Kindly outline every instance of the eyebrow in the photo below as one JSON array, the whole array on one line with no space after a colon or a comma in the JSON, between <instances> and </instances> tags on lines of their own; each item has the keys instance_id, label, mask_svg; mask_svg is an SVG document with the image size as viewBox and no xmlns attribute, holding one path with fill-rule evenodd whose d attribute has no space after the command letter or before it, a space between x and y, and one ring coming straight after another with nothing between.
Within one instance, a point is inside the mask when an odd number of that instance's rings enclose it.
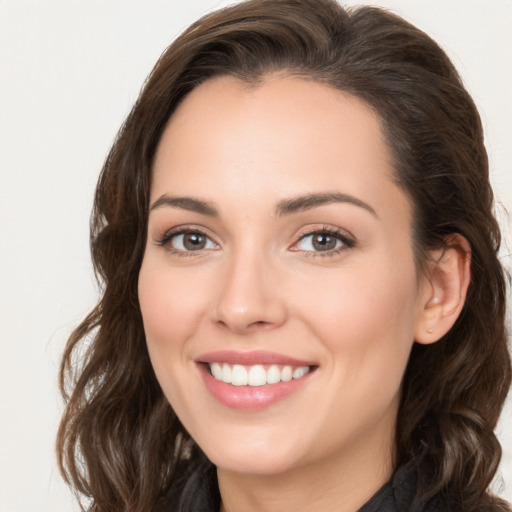
<instances>
[{"instance_id":1,"label":"eyebrow","mask_svg":"<svg viewBox=\"0 0 512 512\"><path fill-rule=\"evenodd\" d=\"M275 208L274 213L278 217L312 209L331 203L346 203L351 204L366 210L378 219L378 215L370 205L359 199L351 195L335 192L309 194L280 201ZM157 199L150 207L150 211L166 206L192 211L200 214L212 217L219 217L218 209L211 203L206 201L190 197L175 197L164 194Z\"/></svg>"},{"instance_id":2,"label":"eyebrow","mask_svg":"<svg viewBox=\"0 0 512 512\"><path fill-rule=\"evenodd\" d=\"M369 204L353 196L346 194L334 192L329 192L327 193L309 194L293 198L283 200L278 203L275 209L275 215L279 216L283 216L298 212L309 210L326 204L335 203L346 203L351 204L366 210L377 218L379 218L376 212Z\"/></svg>"},{"instance_id":3,"label":"eyebrow","mask_svg":"<svg viewBox=\"0 0 512 512\"><path fill-rule=\"evenodd\" d=\"M186 210L196 212L200 214L212 217L218 217L218 211L211 203L201 200L188 197L172 197L165 194L157 199L150 207L150 212L164 206L168 206L176 208L180 208Z\"/></svg>"}]
</instances>

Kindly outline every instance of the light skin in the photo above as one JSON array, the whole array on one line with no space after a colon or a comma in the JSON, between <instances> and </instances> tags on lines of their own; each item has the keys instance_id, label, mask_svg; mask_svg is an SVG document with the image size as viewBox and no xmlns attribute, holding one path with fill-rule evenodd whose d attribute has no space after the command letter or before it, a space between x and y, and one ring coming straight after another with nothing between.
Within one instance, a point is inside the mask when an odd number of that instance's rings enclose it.
<instances>
[{"instance_id":1,"label":"light skin","mask_svg":"<svg viewBox=\"0 0 512 512\"><path fill-rule=\"evenodd\" d=\"M363 102L321 84L299 78L273 74L254 87L226 77L211 79L192 91L173 114L159 144L153 170L147 244L139 279L139 297L151 360L162 389L188 432L217 466L223 512L354 511L364 504L391 476L394 432L402 378L413 342L434 343L450 329L462 308L469 278L469 249L463 237L453 235L446 250L435 253L424 277L417 272L412 245L412 211L406 195L394 182L390 153L384 141L378 117ZM217 401L206 388L196 362L201 354L220 350L247 352L263 349L314 363L315 369L297 391L261 410L235 410Z\"/></svg>"}]
</instances>

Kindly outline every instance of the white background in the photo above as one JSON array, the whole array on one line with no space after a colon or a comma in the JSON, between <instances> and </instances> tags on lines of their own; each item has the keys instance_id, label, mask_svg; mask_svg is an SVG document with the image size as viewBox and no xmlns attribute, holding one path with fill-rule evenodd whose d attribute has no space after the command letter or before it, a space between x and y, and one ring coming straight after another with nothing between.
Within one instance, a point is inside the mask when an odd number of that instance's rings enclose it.
<instances>
[{"instance_id":1,"label":"white background","mask_svg":"<svg viewBox=\"0 0 512 512\"><path fill-rule=\"evenodd\" d=\"M62 405L56 385L59 356L68 334L95 303L96 293L88 252L88 220L97 175L113 138L156 59L176 35L206 11L229 3L212 0L31 0L0 0L0 407L0 512L66 512L79 510L55 469L54 438ZM512 212L512 126L512 36L512 0L381 0L373 3L391 8L431 34L450 54L481 110L491 162L492 179L499 200ZM506 409L499 432L506 451L501 473L507 486L502 494L512 500L512 408ZM500 213L503 229L510 242L510 222ZM510 269L510 250L503 250L504 262Z\"/></svg>"}]
</instances>

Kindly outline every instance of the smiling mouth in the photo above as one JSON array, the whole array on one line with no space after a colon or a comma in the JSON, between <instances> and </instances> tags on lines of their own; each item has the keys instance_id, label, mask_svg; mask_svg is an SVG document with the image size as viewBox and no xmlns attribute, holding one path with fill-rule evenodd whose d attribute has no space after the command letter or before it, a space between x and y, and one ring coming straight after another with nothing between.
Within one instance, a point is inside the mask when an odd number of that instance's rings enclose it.
<instances>
[{"instance_id":1,"label":"smiling mouth","mask_svg":"<svg viewBox=\"0 0 512 512\"><path fill-rule=\"evenodd\" d=\"M263 410L295 393L312 381L313 374L317 373L319 365L310 360L299 359L283 354L267 351L220 350L203 354L195 360L205 385L210 394L223 405L235 410L249 412Z\"/></svg>"},{"instance_id":2,"label":"smiling mouth","mask_svg":"<svg viewBox=\"0 0 512 512\"><path fill-rule=\"evenodd\" d=\"M246 365L213 362L207 364L210 375L217 381L236 386L258 387L260 386L277 384L283 382L288 382L295 379L300 379L312 371L315 367L309 366L274 365L263 365L259 364L246 366Z\"/></svg>"}]
</instances>

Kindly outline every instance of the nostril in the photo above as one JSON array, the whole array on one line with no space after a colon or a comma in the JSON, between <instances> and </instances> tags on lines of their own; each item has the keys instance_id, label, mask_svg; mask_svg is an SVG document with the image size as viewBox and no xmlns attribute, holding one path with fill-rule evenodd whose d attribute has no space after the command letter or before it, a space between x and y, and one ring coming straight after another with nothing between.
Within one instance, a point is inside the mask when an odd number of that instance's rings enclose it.
<instances>
[{"instance_id":1,"label":"nostril","mask_svg":"<svg viewBox=\"0 0 512 512\"><path fill-rule=\"evenodd\" d=\"M216 323L220 328L240 332L248 332L266 330L272 329L273 324L271 322L263 321L263 320L246 323L229 322L219 319Z\"/></svg>"},{"instance_id":2,"label":"nostril","mask_svg":"<svg viewBox=\"0 0 512 512\"><path fill-rule=\"evenodd\" d=\"M271 328L272 327L272 323L264 321L255 321L257 322L252 322L252 323L248 325L248 329L254 329L252 330L260 329Z\"/></svg>"}]
</instances>

